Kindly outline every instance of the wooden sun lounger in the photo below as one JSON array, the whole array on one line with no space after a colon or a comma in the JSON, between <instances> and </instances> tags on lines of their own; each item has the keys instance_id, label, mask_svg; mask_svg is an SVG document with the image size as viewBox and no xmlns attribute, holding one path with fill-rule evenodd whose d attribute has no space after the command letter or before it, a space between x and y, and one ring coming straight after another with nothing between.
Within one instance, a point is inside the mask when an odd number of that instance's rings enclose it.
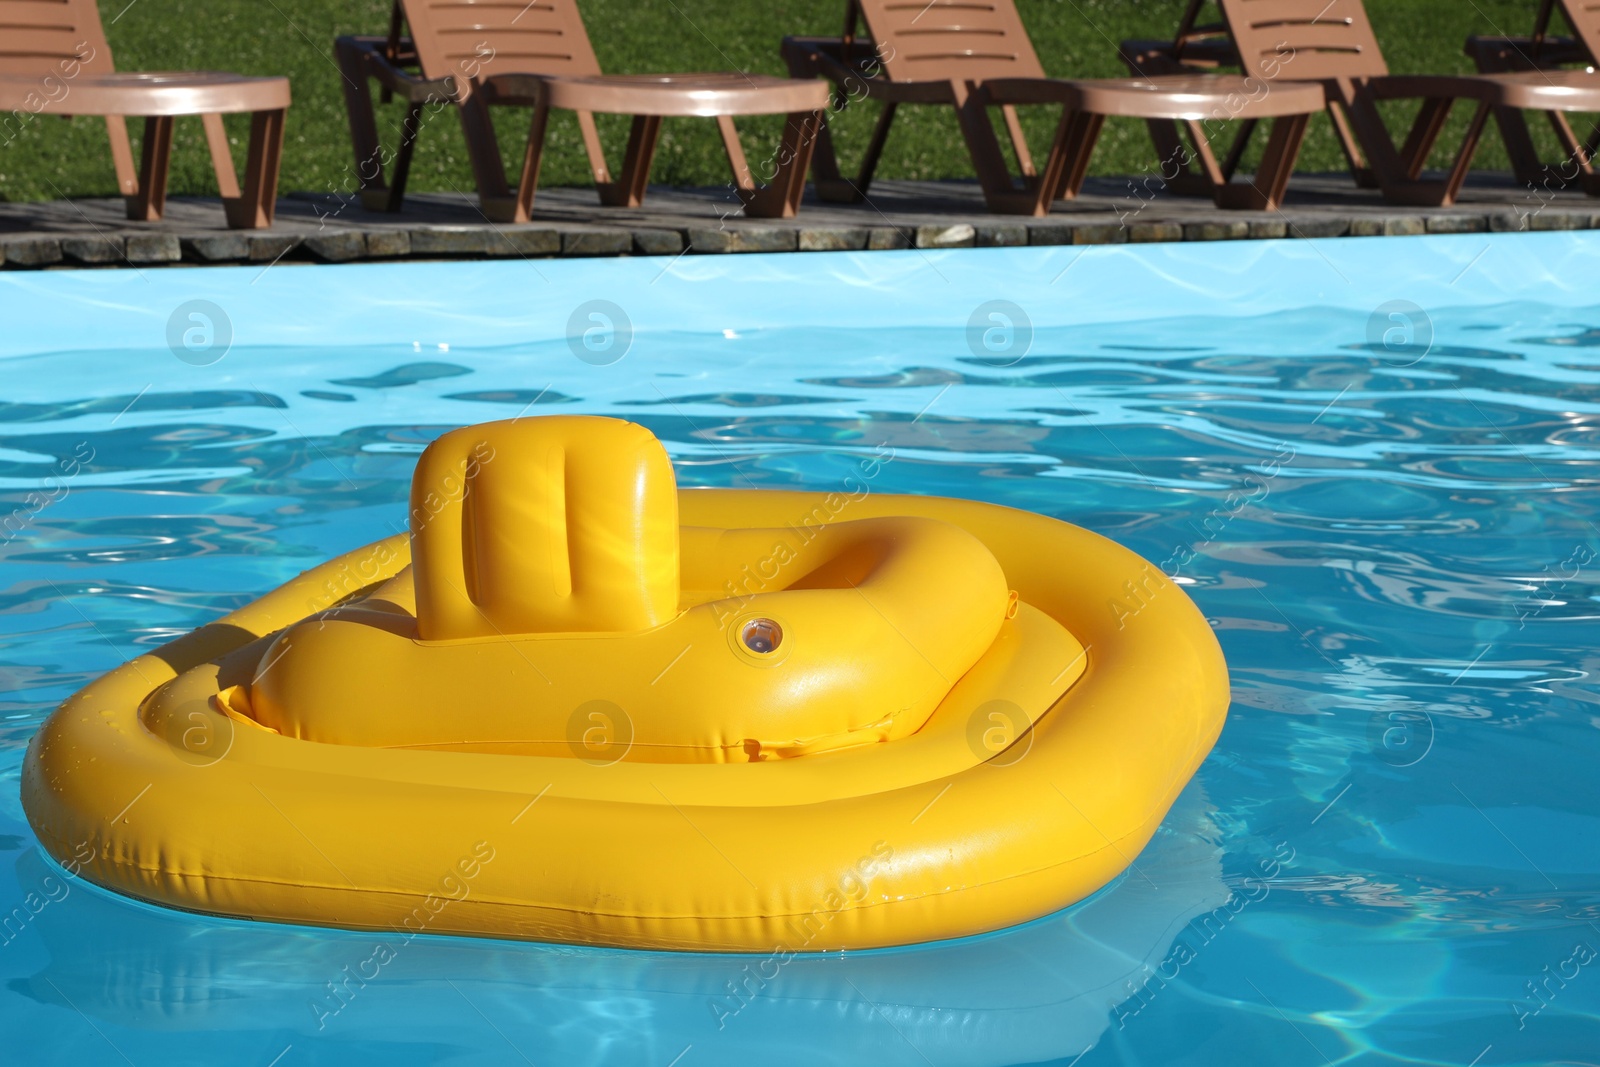
<instances>
[{"instance_id":1,"label":"wooden sun lounger","mask_svg":"<svg viewBox=\"0 0 1600 1067\"><path fill-rule=\"evenodd\" d=\"M13 124L30 115L104 116L120 191L126 200L129 219L156 222L164 212L174 118L195 115L202 119L229 227L259 229L273 223L285 113L290 103L289 80L281 77L255 78L223 73L116 73L95 0L0 0L0 112L12 112ZM239 182L221 115L250 112L253 116L243 187ZM145 118L140 167L135 171L126 117Z\"/></svg>"},{"instance_id":2,"label":"wooden sun lounger","mask_svg":"<svg viewBox=\"0 0 1600 1067\"><path fill-rule=\"evenodd\" d=\"M1123 58L1165 70L1182 68L1188 51L1199 41L1203 70L1237 62L1245 73L1265 74L1264 65L1271 65L1278 77L1319 82L1325 90L1327 109L1358 185L1380 188L1389 202L1412 205L1447 205L1455 202L1489 116L1507 111L1600 111L1600 78L1582 71L1516 71L1476 75L1390 75L1361 0L1216 0L1233 51L1195 23L1206 0L1191 0L1175 40L1164 51L1145 42L1124 42ZM1477 106L1445 179L1423 179L1422 170L1457 100L1470 101ZM1403 143L1395 143L1378 109L1378 102L1397 99L1420 100L1422 105ZM1171 125L1151 126L1159 148L1178 136Z\"/></svg>"},{"instance_id":3,"label":"wooden sun lounger","mask_svg":"<svg viewBox=\"0 0 1600 1067\"><path fill-rule=\"evenodd\" d=\"M774 77L734 73L607 76L601 73L575 0L540 0L536 3L468 4L453 0L396 0L387 37L341 37L335 42L350 120L363 204L374 210L400 210L414 143L430 106L452 105L460 115L483 214L492 221L528 221L536 188L549 108L575 110L602 205L634 207L642 203L663 117L700 116L716 118L734 177L734 186L748 216L790 217L796 214L826 93L824 86ZM747 161L733 118L747 115L787 115L783 142L771 159L770 180L762 187ZM534 111L516 189L510 187L489 109L496 106L526 106ZM385 100L398 95L408 108L390 182L383 174L389 158L379 142L369 79L378 80ZM613 177L593 117L596 112L634 116L622 170Z\"/></svg>"},{"instance_id":4,"label":"wooden sun lounger","mask_svg":"<svg viewBox=\"0 0 1600 1067\"><path fill-rule=\"evenodd\" d=\"M1467 39L1465 50L1483 74L1517 71L1557 71L1574 64L1600 68L1600 8L1591 0L1541 0L1532 33L1527 37L1473 36ZM1551 111L1546 113L1565 155L1561 163L1547 164L1540 160L1523 112L1509 108L1496 108L1494 114L1518 179L1529 186L1555 188L1578 184L1590 195L1600 195L1600 174L1592 164L1600 145L1600 123L1595 126L1588 138L1580 141L1563 112ZM1549 33L1557 2L1573 36L1562 36Z\"/></svg>"},{"instance_id":5,"label":"wooden sun lounger","mask_svg":"<svg viewBox=\"0 0 1600 1067\"><path fill-rule=\"evenodd\" d=\"M838 38L790 37L781 46L792 76L827 78L836 85L839 108L864 97L884 104L857 176L844 178L825 122L814 155L814 180L821 199L851 202L865 199L897 108L903 104L933 104L954 107L990 211L1042 216L1056 199L1076 197L1106 116L1187 121L1195 132L1219 120L1276 120L1265 157L1252 182L1233 181L1239 159L1217 160L1204 133L1196 138L1193 151L1204 187L1221 207L1268 209L1278 206L1302 142L1308 116L1322 108L1318 86L1279 85L1264 93L1261 84L1236 75L1176 74L1171 77L1085 80L1050 79L1046 76L1011 0L848 0L844 35ZM1015 108L1024 104L1057 104L1064 110L1042 168L1036 166ZM1014 178L988 112L999 108L1021 177Z\"/></svg>"}]
</instances>

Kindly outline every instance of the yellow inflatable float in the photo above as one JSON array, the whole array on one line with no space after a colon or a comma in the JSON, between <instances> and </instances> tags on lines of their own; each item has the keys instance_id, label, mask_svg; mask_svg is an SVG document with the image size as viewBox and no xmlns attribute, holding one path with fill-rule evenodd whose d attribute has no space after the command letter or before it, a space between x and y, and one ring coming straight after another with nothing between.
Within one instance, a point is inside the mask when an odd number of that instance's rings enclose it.
<instances>
[{"instance_id":1,"label":"yellow inflatable float","mask_svg":"<svg viewBox=\"0 0 1600 1067\"><path fill-rule=\"evenodd\" d=\"M551 416L469 427L446 434L424 452L413 480L409 531L329 561L238 611L110 673L63 703L31 743L23 771L23 806L45 849L76 873L132 897L189 910L260 920L650 948L779 952L868 948L964 936L1034 919L1085 897L1121 872L1145 844L1216 738L1229 700L1225 664L1207 622L1169 578L1116 544L1065 523L988 504L873 493L874 458L837 493L677 489L667 453L644 428L612 418Z\"/></svg>"}]
</instances>

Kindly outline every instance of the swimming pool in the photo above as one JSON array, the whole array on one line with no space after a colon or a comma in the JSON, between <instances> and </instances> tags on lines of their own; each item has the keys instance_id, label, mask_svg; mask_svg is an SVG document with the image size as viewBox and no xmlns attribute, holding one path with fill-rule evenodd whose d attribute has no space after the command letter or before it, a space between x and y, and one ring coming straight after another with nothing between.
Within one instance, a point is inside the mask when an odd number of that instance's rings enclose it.
<instances>
[{"instance_id":1,"label":"swimming pool","mask_svg":"<svg viewBox=\"0 0 1600 1067\"><path fill-rule=\"evenodd\" d=\"M589 261L0 274L0 424L0 675L0 1033L16 1062L340 1063L817 1064L1537 1064L1591 1061L1600 1045L1600 825L1596 813L1600 405L1600 239L1540 234L1296 242ZM645 424L667 444L682 484L831 487L870 453L890 455L872 489L978 498L1056 515L1117 539L1177 576L1214 625L1231 667L1235 704L1217 747L1134 868L1089 901L1027 926L953 944L791 959L628 952L422 936L410 939L227 921L136 905L66 876L37 850L16 796L22 749L52 705L99 672L235 607L326 557L395 531L416 454L445 428L525 412L614 413Z\"/></svg>"}]
</instances>

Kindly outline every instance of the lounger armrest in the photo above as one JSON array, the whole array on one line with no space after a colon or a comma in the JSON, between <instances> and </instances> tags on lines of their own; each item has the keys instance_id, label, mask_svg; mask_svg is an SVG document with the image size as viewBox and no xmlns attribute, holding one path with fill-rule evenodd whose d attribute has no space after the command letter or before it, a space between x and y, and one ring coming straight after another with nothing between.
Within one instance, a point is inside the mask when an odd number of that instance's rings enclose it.
<instances>
[{"instance_id":1,"label":"lounger armrest","mask_svg":"<svg viewBox=\"0 0 1600 1067\"><path fill-rule=\"evenodd\" d=\"M1119 43L1119 57L1130 73L1137 76L1154 76L1163 74L1183 72L1187 69L1176 57L1174 43L1169 39L1127 39Z\"/></svg>"},{"instance_id":2,"label":"lounger armrest","mask_svg":"<svg viewBox=\"0 0 1600 1067\"><path fill-rule=\"evenodd\" d=\"M1197 121L1272 118L1319 113L1325 106L1325 88L1317 82L1278 81L1270 93L1260 94L1257 81L1237 74L1193 73L1150 78L1065 80L1020 78L989 79L980 86L988 104L1060 104L1070 111L1081 110L1095 115Z\"/></svg>"},{"instance_id":3,"label":"lounger armrest","mask_svg":"<svg viewBox=\"0 0 1600 1067\"><path fill-rule=\"evenodd\" d=\"M1119 47L1120 58L1132 73L1142 77L1173 73L1191 73L1211 71L1224 66L1239 66L1240 59L1231 39L1224 34L1217 35L1208 28L1197 28L1191 36L1179 44L1167 39L1131 39L1122 41Z\"/></svg>"},{"instance_id":4,"label":"lounger armrest","mask_svg":"<svg viewBox=\"0 0 1600 1067\"><path fill-rule=\"evenodd\" d=\"M1530 71L1510 71L1471 76L1446 75L1428 76L1402 75L1371 79L1363 90L1373 99L1410 98L1468 100L1489 106L1548 111L1600 111L1600 77L1583 71L1554 69Z\"/></svg>"},{"instance_id":5,"label":"lounger armrest","mask_svg":"<svg viewBox=\"0 0 1600 1067\"><path fill-rule=\"evenodd\" d=\"M546 100L540 76L508 72L489 76L480 82L480 89L487 103L498 105L537 107Z\"/></svg>"},{"instance_id":6,"label":"lounger armrest","mask_svg":"<svg viewBox=\"0 0 1600 1067\"><path fill-rule=\"evenodd\" d=\"M1570 37L1560 36L1549 36L1536 46L1531 36L1472 35L1465 40L1464 53L1475 60L1481 72L1537 69L1590 63L1589 52L1582 42Z\"/></svg>"},{"instance_id":7,"label":"lounger armrest","mask_svg":"<svg viewBox=\"0 0 1600 1067\"><path fill-rule=\"evenodd\" d=\"M388 37L378 35L342 35L335 38L336 47L347 48L374 53L385 62L391 62L387 55ZM396 55L392 62L407 68L419 68L420 64L413 39L401 36L396 43Z\"/></svg>"},{"instance_id":8,"label":"lounger armrest","mask_svg":"<svg viewBox=\"0 0 1600 1067\"><path fill-rule=\"evenodd\" d=\"M216 71L158 72L127 72L82 73L71 82L71 92L41 106L37 103L38 81L33 77L0 74L0 111L21 110L64 116L125 116L146 118L269 112L287 110L291 101L288 77L255 77Z\"/></svg>"},{"instance_id":9,"label":"lounger armrest","mask_svg":"<svg viewBox=\"0 0 1600 1067\"><path fill-rule=\"evenodd\" d=\"M1377 100L1435 98L1465 99L1496 102L1499 92L1493 82L1481 76L1469 75L1414 75L1407 74L1375 77L1357 83L1358 90Z\"/></svg>"},{"instance_id":10,"label":"lounger armrest","mask_svg":"<svg viewBox=\"0 0 1600 1067\"><path fill-rule=\"evenodd\" d=\"M346 36L336 38L335 48L357 53L366 73L386 88L396 93L408 102L420 103L435 99L453 100L455 95L450 79L428 79L408 67L416 67L415 54L409 39L401 39L402 50L396 60L392 61L385 53L387 39L379 36Z\"/></svg>"},{"instance_id":11,"label":"lounger armrest","mask_svg":"<svg viewBox=\"0 0 1600 1067\"><path fill-rule=\"evenodd\" d=\"M877 63L876 43L866 38L858 39L850 44L850 51L854 54L849 62L845 57L845 43L841 37L783 37L780 49L793 74L797 75L808 68L813 75L819 75L841 85L848 81L876 81L881 75L868 71L866 67Z\"/></svg>"},{"instance_id":12,"label":"lounger armrest","mask_svg":"<svg viewBox=\"0 0 1600 1067\"><path fill-rule=\"evenodd\" d=\"M1064 104L1076 106L1082 95L1077 85L1072 81L1046 78L1003 78L986 80L980 87L988 104L996 105Z\"/></svg>"}]
</instances>

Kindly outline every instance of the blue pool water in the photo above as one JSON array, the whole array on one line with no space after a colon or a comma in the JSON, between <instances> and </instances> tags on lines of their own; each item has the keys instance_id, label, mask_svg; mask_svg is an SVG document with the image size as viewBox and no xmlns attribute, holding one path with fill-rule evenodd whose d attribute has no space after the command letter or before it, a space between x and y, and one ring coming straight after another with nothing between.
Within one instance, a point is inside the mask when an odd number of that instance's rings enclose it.
<instances>
[{"instance_id":1,"label":"blue pool water","mask_svg":"<svg viewBox=\"0 0 1600 1067\"><path fill-rule=\"evenodd\" d=\"M1600 530L1600 240L1556 234L1153 247L649 260L0 274L0 1059L7 1063L258 1064L678 1064L1068 1065L1589 1064L1600 1062ZM1052 514L1113 537L1174 573L1212 622L1230 663L1235 702L1220 741L1132 871L1086 902L1024 927L952 944L794 959L768 979L751 980L747 959L337 932L213 919L135 904L68 877L43 857L20 810L17 782L24 745L54 704L100 672L240 605L312 564L396 529L416 454L447 427L522 413L614 413L644 423L667 444L683 484L832 488L870 451L893 450L874 490L973 497ZM387 939L394 959L364 985L343 979Z\"/></svg>"}]
</instances>

